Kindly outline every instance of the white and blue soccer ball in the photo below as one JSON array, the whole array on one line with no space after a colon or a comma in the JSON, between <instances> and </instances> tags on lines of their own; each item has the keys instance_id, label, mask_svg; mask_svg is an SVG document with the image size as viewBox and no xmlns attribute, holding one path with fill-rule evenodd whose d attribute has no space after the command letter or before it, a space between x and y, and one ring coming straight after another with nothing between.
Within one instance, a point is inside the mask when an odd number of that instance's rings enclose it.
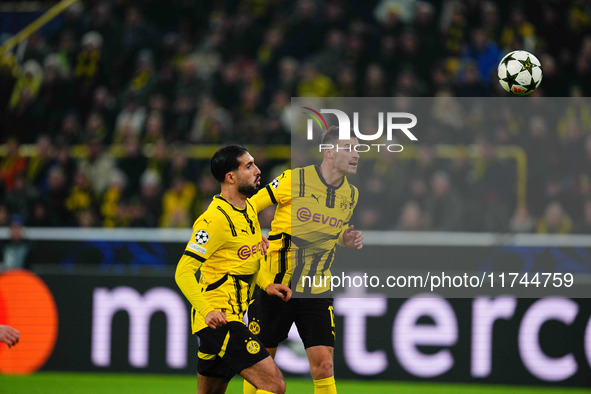
<instances>
[{"instance_id":1,"label":"white and blue soccer ball","mask_svg":"<svg viewBox=\"0 0 591 394\"><path fill-rule=\"evenodd\" d=\"M518 95L528 95L537 89L541 82L542 78L542 70L540 61L532 54L526 51L520 50L509 52L501 61L498 67L498 78L501 85L506 91Z\"/></svg>"}]
</instances>

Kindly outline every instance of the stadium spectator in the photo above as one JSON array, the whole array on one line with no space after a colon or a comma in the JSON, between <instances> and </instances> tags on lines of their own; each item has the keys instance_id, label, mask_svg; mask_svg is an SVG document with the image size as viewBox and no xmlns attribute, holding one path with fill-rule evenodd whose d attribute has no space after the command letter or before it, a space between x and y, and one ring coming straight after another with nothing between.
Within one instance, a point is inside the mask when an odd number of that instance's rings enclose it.
<instances>
[{"instance_id":1,"label":"stadium spectator","mask_svg":"<svg viewBox=\"0 0 591 394\"><path fill-rule=\"evenodd\" d=\"M86 140L96 140L101 141L105 143L111 140L111 133L107 126L106 122L102 114L98 112L91 112L87 118L85 127L82 133L82 137Z\"/></svg>"},{"instance_id":2,"label":"stadium spectator","mask_svg":"<svg viewBox=\"0 0 591 394\"><path fill-rule=\"evenodd\" d=\"M534 232L536 224L525 205L519 205L515 210L515 211L509 222L509 231L516 233L525 233Z\"/></svg>"},{"instance_id":3,"label":"stadium spectator","mask_svg":"<svg viewBox=\"0 0 591 394\"><path fill-rule=\"evenodd\" d=\"M99 221L95 212L93 208L88 207L81 210L77 212L76 217L77 225L82 228L91 228L99 226Z\"/></svg>"},{"instance_id":4,"label":"stadium spectator","mask_svg":"<svg viewBox=\"0 0 591 394\"><path fill-rule=\"evenodd\" d=\"M106 68L105 61L102 50L103 40L101 35L93 30L83 35L81 41L81 49L77 54L73 69L75 77L76 87L76 95L78 103L83 111L86 109L84 103L89 102L91 95L98 86L106 83L108 79L106 76Z\"/></svg>"},{"instance_id":5,"label":"stadium spectator","mask_svg":"<svg viewBox=\"0 0 591 394\"><path fill-rule=\"evenodd\" d=\"M164 132L165 128L164 119L161 113L157 111L153 111L148 115L146 120L142 138L142 145L152 144L159 140L164 138ZM130 137L131 136L126 136L126 139Z\"/></svg>"},{"instance_id":6,"label":"stadium spectator","mask_svg":"<svg viewBox=\"0 0 591 394\"><path fill-rule=\"evenodd\" d=\"M68 223L68 213L66 209L65 202L68 196L68 184L67 179L61 166L55 164L49 171L46 191L41 194L40 198L44 205L47 211L48 221L50 226L61 226L73 223Z\"/></svg>"},{"instance_id":7,"label":"stadium spectator","mask_svg":"<svg viewBox=\"0 0 591 394\"><path fill-rule=\"evenodd\" d=\"M419 204L412 200L405 203L401 211L400 217L396 226L396 230L405 231L423 231L431 229L429 216L423 212Z\"/></svg>"},{"instance_id":8,"label":"stadium spectator","mask_svg":"<svg viewBox=\"0 0 591 394\"><path fill-rule=\"evenodd\" d=\"M73 87L71 77L71 71L68 65L64 64L57 53L51 53L45 57L43 65L43 79L39 94L37 106L39 113L38 117L42 120L43 124L39 129L46 127L47 130L57 130L62 117L73 97Z\"/></svg>"},{"instance_id":9,"label":"stadium spectator","mask_svg":"<svg viewBox=\"0 0 591 394\"><path fill-rule=\"evenodd\" d=\"M121 204L126 197L126 191L127 181L123 172L117 169L116 169L111 172L109 186L102 196L100 203L100 211L102 218L102 226L107 228L114 227L124 227L127 218L122 213Z\"/></svg>"},{"instance_id":10,"label":"stadium spectator","mask_svg":"<svg viewBox=\"0 0 591 394\"><path fill-rule=\"evenodd\" d=\"M232 117L229 112L217 104L213 98L209 96L203 96L199 101L199 109L195 116L189 137L189 141L196 143L202 143L219 144L229 139L232 130L233 122Z\"/></svg>"},{"instance_id":11,"label":"stadium spectator","mask_svg":"<svg viewBox=\"0 0 591 394\"><path fill-rule=\"evenodd\" d=\"M134 94L141 103L147 102L149 96L154 90L157 84L157 76L155 73L154 56L151 50L143 49L138 53L136 61L135 69L132 75L128 86L126 90L127 93Z\"/></svg>"},{"instance_id":12,"label":"stadium spectator","mask_svg":"<svg viewBox=\"0 0 591 394\"><path fill-rule=\"evenodd\" d=\"M26 176L27 182L42 191L47 187L48 174L51 167L55 163L54 153L51 138L45 134L37 137L36 154L30 158L27 164Z\"/></svg>"},{"instance_id":13,"label":"stadium spectator","mask_svg":"<svg viewBox=\"0 0 591 394\"><path fill-rule=\"evenodd\" d=\"M162 195L160 187L160 177L156 171L148 170L142 174L140 185L140 193L139 197L140 205L144 208L145 212L144 218L148 226L153 227L157 227L162 213Z\"/></svg>"},{"instance_id":14,"label":"stadium spectator","mask_svg":"<svg viewBox=\"0 0 591 394\"><path fill-rule=\"evenodd\" d=\"M300 97L330 97L335 95L335 88L333 82L329 77L318 72L316 66L311 63L307 63L303 65L301 82L297 85L297 95Z\"/></svg>"},{"instance_id":15,"label":"stadium spectator","mask_svg":"<svg viewBox=\"0 0 591 394\"><path fill-rule=\"evenodd\" d=\"M591 234L591 200L586 200L583 205L583 214L580 220L578 220L574 229L573 233L587 234Z\"/></svg>"},{"instance_id":16,"label":"stadium spectator","mask_svg":"<svg viewBox=\"0 0 591 394\"><path fill-rule=\"evenodd\" d=\"M14 132L18 132L22 140L27 141L34 140L34 130L39 128L40 115L36 101L40 91L44 75L42 67L36 60L30 59L25 62L22 67L22 71L17 79L11 94L9 104L9 109L12 121L11 127Z\"/></svg>"},{"instance_id":17,"label":"stadium spectator","mask_svg":"<svg viewBox=\"0 0 591 394\"><path fill-rule=\"evenodd\" d=\"M0 163L0 180L2 183L0 186L7 191L11 191L14 186L15 178L26 170L26 160L19 154L19 145L17 139L13 137L9 137L6 141L6 153Z\"/></svg>"},{"instance_id":18,"label":"stadium spectator","mask_svg":"<svg viewBox=\"0 0 591 394\"><path fill-rule=\"evenodd\" d=\"M83 211L91 211L94 209L95 199L91 184L87 174L83 171L79 170L76 174L74 179L74 183L65 200L65 207L69 215L70 222L75 222L75 220L79 220ZM82 221L78 222L88 224L89 221L86 220ZM88 217L87 213L83 216Z\"/></svg>"},{"instance_id":19,"label":"stadium spectator","mask_svg":"<svg viewBox=\"0 0 591 394\"><path fill-rule=\"evenodd\" d=\"M181 176L177 176L172 181L172 185L164 194L162 200L162 215L160 219L160 227L169 227L180 228L190 226L190 222L192 217L192 210L196 196L196 189L193 183L189 182Z\"/></svg>"},{"instance_id":20,"label":"stadium spectator","mask_svg":"<svg viewBox=\"0 0 591 394\"><path fill-rule=\"evenodd\" d=\"M6 111L9 107L10 100L19 72L19 66L14 56L9 53L4 53L0 58L0 114L4 117Z\"/></svg>"},{"instance_id":21,"label":"stadium spectator","mask_svg":"<svg viewBox=\"0 0 591 394\"><path fill-rule=\"evenodd\" d=\"M20 215L26 222L30 217L33 203L38 196L38 190L27 182L26 177L24 173L20 173L14 178L13 187L6 192L4 199L11 213Z\"/></svg>"},{"instance_id":22,"label":"stadium spectator","mask_svg":"<svg viewBox=\"0 0 591 394\"><path fill-rule=\"evenodd\" d=\"M3 248L2 264L0 266L0 272L4 270L21 269L29 268L29 262L27 259L31 249L30 241L26 239L23 226L24 226L25 220L21 215L15 214L10 216L9 235L9 239Z\"/></svg>"},{"instance_id":23,"label":"stadium spectator","mask_svg":"<svg viewBox=\"0 0 591 394\"><path fill-rule=\"evenodd\" d=\"M57 133L59 141L64 144L71 145L79 144L83 141L82 128L81 128L79 112L75 109L69 109L65 114L61 123L61 126Z\"/></svg>"},{"instance_id":24,"label":"stadium spectator","mask_svg":"<svg viewBox=\"0 0 591 394\"><path fill-rule=\"evenodd\" d=\"M131 135L140 136L147 116L145 107L140 102L137 96L133 93L128 93L124 99L124 107L115 120L115 130L114 141L118 143L124 142L127 137Z\"/></svg>"},{"instance_id":25,"label":"stadium spectator","mask_svg":"<svg viewBox=\"0 0 591 394\"><path fill-rule=\"evenodd\" d=\"M364 97L386 97L390 96L390 84L386 75L382 67L378 64L370 64L366 70L365 77L362 86L361 92Z\"/></svg>"},{"instance_id":26,"label":"stadium spectator","mask_svg":"<svg viewBox=\"0 0 591 394\"><path fill-rule=\"evenodd\" d=\"M463 74L460 75L459 84L457 91L457 95L461 97L484 97L489 96L490 92L486 85L481 80L482 76L480 75L476 65L472 62L468 62L464 64L463 70ZM485 79L490 79L491 75L490 75Z\"/></svg>"},{"instance_id":27,"label":"stadium spectator","mask_svg":"<svg viewBox=\"0 0 591 394\"><path fill-rule=\"evenodd\" d=\"M509 16L508 20L501 33L501 37L499 38L501 47L507 50L513 50L513 48L521 48L532 53L535 49L537 38L535 34L535 27L527 18L522 8L518 5L510 9L508 14Z\"/></svg>"},{"instance_id":28,"label":"stadium spectator","mask_svg":"<svg viewBox=\"0 0 591 394\"><path fill-rule=\"evenodd\" d=\"M538 222L536 228L536 232L540 234L567 234L571 232L572 228L572 222L569 216L565 212L561 204L557 202L552 202L546 206L543 217Z\"/></svg>"},{"instance_id":29,"label":"stadium spectator","mask_svg":"<svg viewBox=\"0 0 591 394\"><path fill-rule=\"evenodd\" d=\"M140 179L146 168L147 164L147 159L140 147L137 136L131 136L124 142L124 155L116 160L116 166L125 174L127 181L129 193L133 196L139 192Z\"/></svg>"},{"instance_id":30,"label":"stadium spectator","mask_svg":"<svg viewBox=\"0 0 591 394\"><path fill-rule=\"evenodd\" d=\"M10 215L8 208L5 203L0 203L0 226L3 227L7 227L9 223Z\"/></svg>"},{"instance_id":31,"label":"stadium spectator","mask_svg":"<svg viewBox=\"0 0 591 394\"><path fill-rule=\"evenodd\" d=\"M101 114L105 122L105 126L110 132L109 139L104 142L111 144L114 131L115 119L117 115L115 98L110 94L109 89L105 86L99 86L94 90L90 112Z\"/></svg>"},{"instance_id":32,"label":"stadium spectator","mask_svg":"<svg viewBox=\"0 0 591 394\"><path fill-rule=\"evenodd\" d=\"M70 147L63 143L59 142L56 147L55 166L59 166L63 174L65 181L66 185L71 185L76 171L77 171L77 163L75 159L71 155Z\"/></svg>"},{"instance_id":33,"label":"stadium spectator","mask_svg":"<svg viewBox=\"0 0 591 394\"><path fill-rule=\"evenodd\" d=\"M471 45L468 46L464 54L464 59L473 61L477 67L479 79L485 81L489 81L494 74L496 74L496 69L501 59L501 52L497 45L489 39L484 30L480 29L476 29L472 31L471 41Z\"/></svg>"},{"instance_id":34,"label":"stadium spectator","mask_svg":"<svg viewBox=\"0 0 591 394\"><path fill-rule=\"evenodd\" d=\"M195 103L191 96L185 95L179 95L174 102L173 117L174 121L173 125L176 135L178 135L181 140L187 141L191 141L190 135L192 132L194 124L194 119L196 115L195 107Z\"/></svg>"},{"instance_id":35,"label":"stadium spectator","mask_svg":"<svg viewBox=\"0 0 591 394\"><path fill-rule=\"evenodd\" d=\"M37 198L33 203L30 217L28 221L28 225L32 227L47 227L51 226L50 218L50 214L48 211L46 202Z\"/></svg>"},{"instance_id":36,"label":"stadium spectator","mask_svg":"<svg viewBox=\"0 0 591 394\"><path fill-rule=\"evenodd\" d=\"M448 174L443 171L437 171L432 176L430 180L430 190L427 196L425 211L429 217L432 223L432 228L437 231L457 231L462 229L464 221L464 212L462 208L463 202L452 187Z\"/></svg>"},{"instance_id":37,"label":"stadium spectator","mask_svg":"<svg viewBox=\"0 0 591 394\"><path fill-rule=\"evenodd\" d=\"M105 191L110 179L110 176L115 166L115 161L111 154L106 150L105 150L101 141L97 139L90 139L86 145L86 157L79 161L79 171L85 173L89 180L93 190L94 196L100 196Z\"/></svg>"}]
</instances>

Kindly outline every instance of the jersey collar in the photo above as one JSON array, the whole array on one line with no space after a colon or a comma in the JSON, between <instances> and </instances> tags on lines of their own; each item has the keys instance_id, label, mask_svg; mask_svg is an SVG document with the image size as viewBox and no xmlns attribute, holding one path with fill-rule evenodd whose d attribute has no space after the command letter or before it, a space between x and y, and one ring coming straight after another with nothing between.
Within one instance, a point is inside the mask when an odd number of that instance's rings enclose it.
<instances>
[{"instance_id":1,"label":"jersey collar","mask_svg":"<svg viewBox=\"0 0 591 394\"><path fill-rule=\"evenodd\" d=\"M328 188L338 189L344 184L345 180L346 177L343 177L340 184L337 186L333 186L328 184L323 177L320 170L320 166L316 164L314 167L319 178L324 185Z\"/></svg>"},{"instance_id":2,"label":"jersey collar","mask_svg":"<svg viewBox=\"0 0 591 394\"><path fill-rule=\"evenodd\" d=\"M219 194L218 194L214 196L215 199L219 199L225 202L229 205L236 211L242 213L246 213L249 202L247 201L246 207L243 209L239 209L232 204L224 198Z\"/></svg>"}]
</instances>

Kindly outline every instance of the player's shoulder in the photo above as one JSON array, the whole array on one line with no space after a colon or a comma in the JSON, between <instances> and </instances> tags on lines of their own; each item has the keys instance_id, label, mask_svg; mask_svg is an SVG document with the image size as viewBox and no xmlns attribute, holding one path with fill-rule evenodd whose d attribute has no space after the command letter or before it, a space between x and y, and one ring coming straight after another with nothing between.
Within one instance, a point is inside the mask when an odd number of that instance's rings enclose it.
<instances>
[{"instance_id":1,"label":"player's shoulder","mask_svg":"<svg viewBox=\"0 0 591 394\"><path fill-rule=\"evenodd\" d=\"M281 185L286 185L290 184L292 171L291 169L286 169L284 171L271 181L270 185L273 189L277 189L281 183Z\"/></svg>"},{"instance_id":2,"label":"player's shoulder","mask_svg":"<svg viewBox=\"0 0 591 394\"><path fill-rule=\"evenodd\" d=\"M227 221L226 217L228 214L224 208L221 200L215 196L208 207L195 221L193 227L194 229L202 227L204 225L208 227L213 225L212 229L217 227L224 226Z\"/></svg>"}]
</instances>

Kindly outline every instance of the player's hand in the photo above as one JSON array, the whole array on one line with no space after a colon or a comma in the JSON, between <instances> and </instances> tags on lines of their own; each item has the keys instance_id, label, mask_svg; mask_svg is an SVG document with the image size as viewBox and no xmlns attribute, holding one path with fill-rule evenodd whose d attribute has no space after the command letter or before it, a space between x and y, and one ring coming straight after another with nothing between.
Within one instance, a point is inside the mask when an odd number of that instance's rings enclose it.
<instances>
[{"instance_id":1,"label":"player's hand","mask_svg":"<svg viewBox=\"0 0 591 394\"><path fill-rule=\"evenodd\" d=\"M214 311L209 312L205 318L205 322L210 328L215 329L219 327L221 327L227 323L227 320L225 315L223 312L214 310Z\"/></svg>"},{"instance_id":2,"label":"player's hand","mask_svg":"<svg viewBox=\"0 0 591 394\"><path fill-rule=\"evenodd\" d=\"M283 284L274 284L274 283L268 285L265 290L267 294L271 296L275 296L286 302L290 299L292 294L291 289L287 286Z\"/></svg>"},{"instance_id":3,"label":"player's hand","mask_svg":"<svg viewBox=\"0 0 591 394\"><path fill-rule=\"evenodd\" d=\"M351 248L358 249L362 249L363 245L363 235L361 231L354 231L354 226L352 225L343 231L343 243L346 247Z\"/></svg>"},{"instance_id":4,"label":"player's hand","mask_svg":"<svg viewBox=\"0 0 591 394\"><path fill-rule=\"evenodd\" d=\"M261 247L263 256L264 254L265 256L268 249L269 245L269 241L263 234L262 236L262 240Z\"/></svg>"},{"instance_id":5,"label":"player's hand","mask_svg":"<svg viewBox=\"0 0 591 394\"><path fill-rule=\"evenodd\" d=\"M19 342L20 336L20 335L19 331L9 326L5 325L0 325L0 342L3 342L7 344L9 348L15 345Z\"/></svg>"}]
</instances>

